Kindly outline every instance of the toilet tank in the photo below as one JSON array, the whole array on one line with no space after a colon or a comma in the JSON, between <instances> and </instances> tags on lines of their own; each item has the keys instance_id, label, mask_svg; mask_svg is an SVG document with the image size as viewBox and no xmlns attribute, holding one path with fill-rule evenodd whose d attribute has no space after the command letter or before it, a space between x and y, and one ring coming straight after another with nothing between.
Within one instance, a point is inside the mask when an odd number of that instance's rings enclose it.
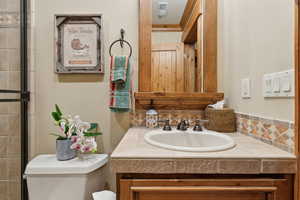
<instances>
[{"instance_id":1,"label":"toilet tank","mask_svg":"<svg viewBox=\"0 0 300 200\"><path fill-rule=\"evenodd\" d=\"M108 162L108 156L105 154L92 154L90 155L84 155L83 158L76 158L66 161L58 161L55 155L42 155L38 156L31 161L29 163L26 168L25 175L27 182L29 196L29 200L92 200L92 193L103 190L105 183L105 179L103 167Z\"/></svg>"}]
</instances>

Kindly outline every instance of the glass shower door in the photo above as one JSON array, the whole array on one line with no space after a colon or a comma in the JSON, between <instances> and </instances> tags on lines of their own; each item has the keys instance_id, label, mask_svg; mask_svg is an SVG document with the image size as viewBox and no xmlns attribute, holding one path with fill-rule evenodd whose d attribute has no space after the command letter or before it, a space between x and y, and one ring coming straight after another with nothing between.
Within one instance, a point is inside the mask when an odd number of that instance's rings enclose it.
<instances>
[{"instance_id":1,"label":"glass shower door","mask_svg":"<svg viewBox=\"0 0 300 200\"><path fill-rule=\"evenodd\" d=\"M28 122L27 110L29 98L29 93L27 87L27 14L27 4L26 0L0 0L0 200L27 200L26 184L22 177L27 162L28 152L27 148Z\"/></svg>"}]
</instances>

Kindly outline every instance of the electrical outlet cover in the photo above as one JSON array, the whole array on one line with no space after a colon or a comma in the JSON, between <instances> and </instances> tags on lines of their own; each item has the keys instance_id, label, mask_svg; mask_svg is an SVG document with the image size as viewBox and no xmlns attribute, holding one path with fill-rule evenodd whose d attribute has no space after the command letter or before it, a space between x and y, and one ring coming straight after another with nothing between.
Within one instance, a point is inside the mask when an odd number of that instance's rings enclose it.
<instances>
[{"instance_id":1,"label":"electrical outlet cover","mask_svg":"<svg viewBox=\"0 0 300 200\"><path fill-rule=\"evenodd\" d=\"M251 98L250 89L251 88L250 85L250 79L248 78L244 78L246 79L242 79L241 90L241 94L242 98Z\"/></svg>"}]
</instances>

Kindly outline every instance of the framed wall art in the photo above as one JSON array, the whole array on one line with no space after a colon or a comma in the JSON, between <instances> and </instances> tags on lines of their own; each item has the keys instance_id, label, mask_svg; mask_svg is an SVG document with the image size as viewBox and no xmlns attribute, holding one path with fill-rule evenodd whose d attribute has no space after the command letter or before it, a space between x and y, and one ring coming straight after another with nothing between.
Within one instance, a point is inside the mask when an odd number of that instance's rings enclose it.
<instances>
[{"instance_id":1,"label":"framed wall art","mask_svg":"<svg viewBox=\"0 0 300 200\"><path fill-rule=\"evenodd\" d=\"M104 63L102 41L102 15L55 15L55 64L56 62L55 71L57 73L104 73Z\"/></svg>"}]
</instances>

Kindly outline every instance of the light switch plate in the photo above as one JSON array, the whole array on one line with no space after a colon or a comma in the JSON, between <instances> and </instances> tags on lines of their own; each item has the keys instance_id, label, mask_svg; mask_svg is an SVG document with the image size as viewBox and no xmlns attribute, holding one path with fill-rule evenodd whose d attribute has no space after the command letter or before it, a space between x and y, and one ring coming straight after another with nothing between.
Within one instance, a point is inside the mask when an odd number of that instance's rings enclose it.
<instances>
[{"instance_id":1,"label":"light switch plate","mask_svg":"<svg viewBox=\"0 0 300 200\"><path fill-rule=\"evenodd\" d=\"M281 80L279 76L279 74L275 74L277 75L274 75L272 82L272 92L275 94L279 94L281 90L281 85L280 80Z\"/></svg>"},{"instance_id":2,"label":"light switch plate","mask_svg":"<svg viewBox=\"0 0 300 200\"><path fill-rule=\"evenodd\" d=\"M283 71L269 74L265 74L263 78L263 96L266 98L285 98L294 97L295 93L295 86L294 70L286 70L288 71Z\"/></svg>"},{"instance_id":3,"label":"light switch plate","mask_svg":"<svg viewBox=\"0 0 300 200\"><path fill-rule=\"evenodd\" d=\"M281 96L284 97L294 97L295 95L295 83L294 70L290 70L282 72L281 73L280 77L281 81Z\"/></svg>"},{"instance_id":4,"label":"light switch plate","mask_svg":"<svg viewBox=\"0 0 300 200\"><path fill-rule=\"evenodd\" d=\"M251 83L249 82L251 82L249 78L244 78L246 79L242 79L241 84L241 94L242 98L251 98L251 91L250 93L251 87Z\"/></svg>"},{"instance_id":5,"label":"light switch plate","mask_svg":"<svg viewBox=\"0 0 300 200\"><path fill-rule=\"evenodd\" d=\"M266 97L271 97L272 95L272 82L273 78L272 74L266 74L265 76L264 74L263 81L263 94L264 92L263 96Z\"/></svg>"},{"instance_id":6,"label":"light switch plate","mask_svg":"<svg viewBox=\"0 0 300 200\"><path fill-rule=\"evenodd\" d=\"M290 76L288 72L284 73L281 77L281 91L285 93L291 92L291 83Z\"/></svg>"}]
</instances>

